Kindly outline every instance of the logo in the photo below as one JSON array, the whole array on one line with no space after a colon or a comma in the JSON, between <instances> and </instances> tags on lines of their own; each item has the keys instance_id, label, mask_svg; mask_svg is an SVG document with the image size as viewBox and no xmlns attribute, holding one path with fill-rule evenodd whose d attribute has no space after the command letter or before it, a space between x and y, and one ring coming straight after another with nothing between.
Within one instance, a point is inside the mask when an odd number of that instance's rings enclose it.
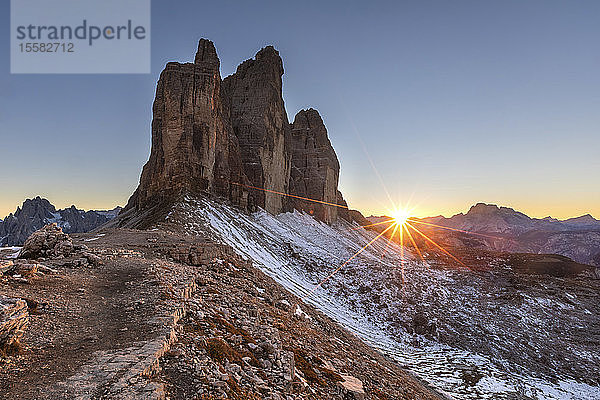
<instances>
[{"instance_id":1,"label":"logo","mask_svg":"<svg viewBox=\"0 0 600 400\"><path fill-rule=\"evenodd\" d=\"M11 73L150 73L150 0L11 0Z\"/></svg>"}]
</instances>

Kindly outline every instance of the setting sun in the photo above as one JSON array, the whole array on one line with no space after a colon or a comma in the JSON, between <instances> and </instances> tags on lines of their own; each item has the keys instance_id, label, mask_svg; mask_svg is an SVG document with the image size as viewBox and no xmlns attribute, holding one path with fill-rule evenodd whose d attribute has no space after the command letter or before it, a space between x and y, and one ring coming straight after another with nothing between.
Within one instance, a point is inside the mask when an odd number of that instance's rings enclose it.
<instances>
[{"instance_id":1,"label":"setting sun","mask_svg":"<svg viewBox=\"0 0 600 400\"><path fill-rule=\"evenodd\" d=\"M404 225L410 217L410 215L408 211L403 209L397 209L392 215L393 220L396 225Z\"/></svg>"}]
</instances>

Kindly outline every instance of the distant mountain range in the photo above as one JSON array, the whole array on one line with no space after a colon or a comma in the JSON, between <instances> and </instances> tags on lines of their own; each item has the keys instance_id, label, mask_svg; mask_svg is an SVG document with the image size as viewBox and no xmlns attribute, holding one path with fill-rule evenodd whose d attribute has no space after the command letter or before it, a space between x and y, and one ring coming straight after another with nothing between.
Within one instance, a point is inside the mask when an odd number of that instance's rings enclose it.
<instances>
[{"instance_id":1,"label":"distant mountain range","mask_svg":"<svg viewBox=\"0 0 600 400\"><path fill-rule=\"evenodd\" d=\"M564 220L560 220L550 217L540 219L532 218L520 212L508 207L501 207L492 204L478 203L470 208L466 214L461 213L448 218L441 216L424 218L423 221L472 232L493 233L498 233L514 235L519 235L531 231L537 230L557 232L564 231L600 230L600 220L597 220L589 214L574 218Z\"/></svg>"},{"instance_id":2,"label":"distant mountain range","mask_svg":"<svg viewBox=\"0 0 600 400\"><path fill-rule=\"evenodd\" d=\"M0 246L13 246L22 245L30 234L49 223L57 223L66 233L87 232L94 229L116 217L122 207L117 207L111 210L101 211L94 210L90 211L79 210L74 205L68 208L58 210L46 199L39 197L32 199L27 199L15 212L8 215L4 220L0 220Z\"/></svg>"},{"instance_id":3,"label":"distant mountain range","mask_svg":"<svg viewBox=\"0 0 600 400\"><path fill-rule=\"evenodd\" d=\"M501 207L492 204L478 203L470 208L466 214L461 213L448 218L441 216L418 219L421 224L416 224L419 228L428 232L452 245L512 252L543 253L559 254L569 257L575 261L591 265L600 266L600 221L587 214L579 217L562 220L550 217L539 219L529 217L523 213L507 207ZM457 230L467 231L467 233L434 227L426 224L433 224Z\"/></svg>"}]
</instances>

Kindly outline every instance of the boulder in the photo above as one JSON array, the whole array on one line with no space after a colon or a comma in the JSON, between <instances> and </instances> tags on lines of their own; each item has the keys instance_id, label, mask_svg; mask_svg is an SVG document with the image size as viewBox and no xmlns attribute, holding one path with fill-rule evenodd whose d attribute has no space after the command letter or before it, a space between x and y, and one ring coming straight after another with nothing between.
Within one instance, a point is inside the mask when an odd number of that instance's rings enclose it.
<instances>
[{"instance_id":1,"label":"boulder","mask_svg":"<svg viewBox=\"0 0 600 400\"><path fill-rule=\"evenodd\" d=\"M352 399L360 400L364 400L366 398L362 382L358 378L348 375L339 375L344 379L340 383L342 387L346 390Z\"/></svg>"},{"instance_id":2,"label":"boulder","mask_svg":"<svg viewBox=\"0 0 600 400\"><path fill-rule=\"evenodd\" d=\"M56 223L52 223L33 233L26 241L19 255L19 258L37 259L43 257L68 257L73 251L73 243L69 235L63 232L61 228Z\"/></svg>"}]
</instances>

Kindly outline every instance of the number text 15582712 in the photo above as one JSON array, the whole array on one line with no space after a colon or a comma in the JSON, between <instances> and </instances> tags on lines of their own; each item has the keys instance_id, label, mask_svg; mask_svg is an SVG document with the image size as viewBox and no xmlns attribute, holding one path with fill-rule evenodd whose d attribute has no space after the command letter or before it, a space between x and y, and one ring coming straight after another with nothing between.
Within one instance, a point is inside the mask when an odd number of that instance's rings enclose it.
<instances>
[{"instance_id":1,"label":"number text 15582712","mask_svg":"<svg viewBox=\"0 0 600 400\"><path fill-rule=\"evenodd\" d=\"M74 52L74 44L70 42L66 43L56 42L44 42L40 43L34 42L28 42L26 43L20 43L19 46L21 52L34 53L56 53L60 52L65 53L70 53Z\"/></svg>"}]
</instances>

